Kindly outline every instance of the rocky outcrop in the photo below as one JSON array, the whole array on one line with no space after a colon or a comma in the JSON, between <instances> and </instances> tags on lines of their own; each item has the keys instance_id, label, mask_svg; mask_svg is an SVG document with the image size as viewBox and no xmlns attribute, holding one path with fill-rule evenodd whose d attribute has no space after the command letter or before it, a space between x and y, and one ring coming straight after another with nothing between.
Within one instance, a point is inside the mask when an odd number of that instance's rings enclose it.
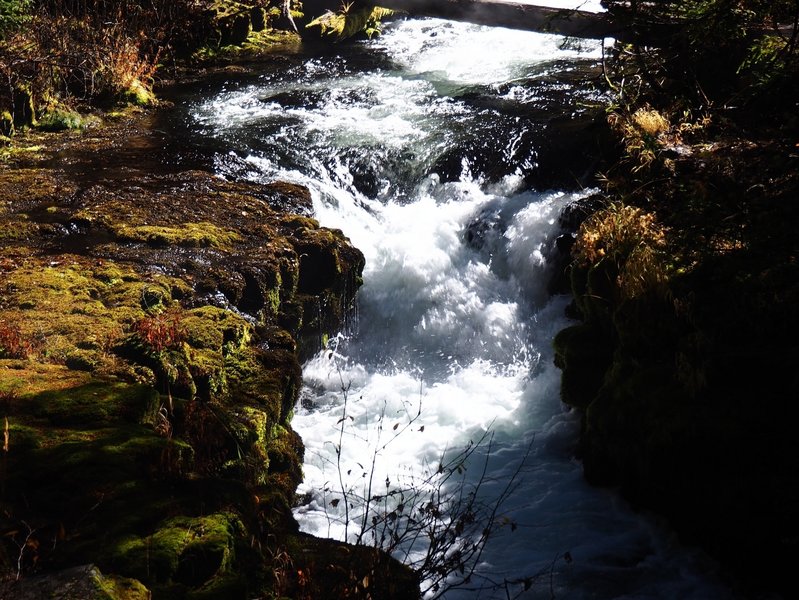
<instances>
[{"instance_id":1,"label":"rocky outcrop","mask_svg":"<svg viewBox=\"0 0 799 600\"><path fill-rule=\"evenodd\" d=\"M201 171L179 171L127 177L124 170L85 176L44 154L26 159L0 173L0 290L0 418L4 427L0 531L0 565L15 578L27 581L32 574L94 564L106 576L152 592L154 598L246 598L264 595L310 594L336 581L342 590L354 589L380 573L402 588L414 590L413 574L382 556L353 553L319 559L320 551L339 552L333 544L299 535L290 510L301 473L303 443L289 423L301 381L299 354L319 347L322 337L342 327L361 281L363 257L340 232L323 228L311 217L308 190L287 184L259 185L227 182ZM10 580L1 592L16 595L19 589ZM315 563L339 565L330 575Z\"/></svg>"},{"instance_id":2,"label":"rocky outcrop","mask_svg":"<svg viewBox=\"0 0 799 600\"><path fill-rule=\"evenodd\" d=\"M559 333L555 339L556 363L562 370L562 400L583 412L581 455L587 480L600 485L617 486L635 506L654 510L668 518L686 542L702 545L731 568L747 585L784 592L792 588L790 565L799 543L799 487L796 475L799 466L795 430L799 387L795 372L799 273L794 262L796 205L785 201L795 193L795 180L784 177L767 198L741 194L741 182L759 178L783 156L750 146L747 157L704 155L700 180L681 172L683 179L661 191L661 196L676 195L660 205L661 222L645 209L609 203L584 222L577 235L570 274L574 302L570 311L583 322ZM692 184L717 194L711 199L687 201L684 193ZM739 210L724 220L716 215L734 205ZM724 165L724 172L709 172L715 160ZM745 218L744 226L732 230L729 222ZM698 207L713 214L689 214Z\"/></svg>"}]
</instances>

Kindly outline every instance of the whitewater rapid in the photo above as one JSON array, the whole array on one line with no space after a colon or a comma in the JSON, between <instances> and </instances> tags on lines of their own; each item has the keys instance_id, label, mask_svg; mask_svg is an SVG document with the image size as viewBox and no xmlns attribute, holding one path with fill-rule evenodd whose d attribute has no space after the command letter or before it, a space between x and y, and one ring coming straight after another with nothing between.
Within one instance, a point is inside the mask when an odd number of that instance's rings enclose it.
<instances>
[{"instance_id":1,"label":"whitewater rapid","mask_svg":"<svg viewBox=\"0 0 799 600\"><path fill-rule=\"evenodd\" d=\"M353 328L329 339L326 348L303 366L305 386L292 423L306 445L303 483L295 515L304 532L357 542L363 524L355 498L423 479L445 456L481 439L483 443L465 466L465 486L481 481L480 496L489 504L514 483L468 589L451 590L446 598L504 598L528 588L524 597L601 598L727 598L710 559L679 544L671 532L649 516L635 513L612 491L588 487L575 456L580 417L559 402L559 372L553 365L552 338L569 323L564 314L570 298L548 294L560 210L592 191L533 190L527 182L537 167L535 147L546 121L532 122L523 116L539 105L567 116L580 110L578 103L561 106L551 100L552 81L576 64L596 64L602 52L599 43L566 44L558 37L427 20L410 20L394 24L380 38L321 56L298 56L254 81L231 86L190 107L198 134L228 148L216 157L220 174L263 181L282 178L310 188L316 216L323 225L342 229L367 258ZM589 102L594 92L574 88L568 95ZM403 550L412 559L425 549Z\"/></svg>"}]
</instances>

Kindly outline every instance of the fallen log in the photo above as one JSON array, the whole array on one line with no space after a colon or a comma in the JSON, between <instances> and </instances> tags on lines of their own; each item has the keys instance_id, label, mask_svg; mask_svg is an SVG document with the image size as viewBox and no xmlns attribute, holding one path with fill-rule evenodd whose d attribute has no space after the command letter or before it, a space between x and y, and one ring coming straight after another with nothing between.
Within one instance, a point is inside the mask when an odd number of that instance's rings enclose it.
<instances>
[{"instance_id":1,"label":"fallen log","mask_svg":"<svg viewBox=\"0 0 799 600\"><path fill-rule=\"evenodd\" d=\"M608 12L597 13L573 9L562 9L539 6L506 0L377 0L377 4L386 8L402 11L415 16L428 16L483 25L550 33L580 38L599 39L610 37L624 41L632 41L634 34L627 23L622 23ZM656 31L643 32L639 30L634 35L661 39L665 33L659 25Z\"/></svg>"}]
</instances>

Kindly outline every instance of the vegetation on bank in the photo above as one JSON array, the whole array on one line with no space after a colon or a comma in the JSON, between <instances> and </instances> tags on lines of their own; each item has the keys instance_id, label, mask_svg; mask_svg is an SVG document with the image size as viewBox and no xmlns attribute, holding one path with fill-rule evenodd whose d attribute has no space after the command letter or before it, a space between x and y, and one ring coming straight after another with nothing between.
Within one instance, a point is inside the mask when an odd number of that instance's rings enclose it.
<instances>
[{"instance_id":1,"label":"vegetation on bank","mask_svg":"<svg viewBox=\"0 0 799 600\"><path fill-rule=\"evenodd\" d=\"M112 585L140 589L139 578L161 597L226 598L264 592L279 595L412 594L415 576L368 549L352 549L296 535L286 505L298 477L301 446L288 421L297 383L297 341L333 327L315 320L322 302L335 311L357 282L357 259L339 233L327 231L305 216L273 217L259 192L213 181L200 174L159 178L151 196L138 183L110 192L39 172L35 157L16 155L0 186L2 317L0 324L0 405L5 411L0 487L1 564L11 579L97 559ZM561 333L556 341L565 401L585 410L582 454L590 480L619 486L634 502L666 513L690 541L698 541L757 579L789 589L788 558L799 540L796 422L799 284L795 229L798 197L797 8L796 1L688 0L655 3L607 1L627 18L670 26L668 44L615 46L606 60L606 81L618 93L608 119L618 136L622 158L602 175L610 201L577 231L571 277L580 324ZM180 56L196 61L252 50L272 39L263 27L287 16L274 2L0 0L0 126L5 136L32 124L44 131L88 127L87 110L120 102L151 103L154 80ZM229 199L252 216L194 212L198 197ZM303 191L275 188L267 196L297 202ZM167 217L157 210L166 193L175 212ZM363 583L380 579L395 589L378 591Z\"/></svg>"},{"instance_id":2,"label":"vegetation on bank","mask_svg":"<svg viewBox=\"0 0 799 600\"><path fill-rule=\"evenodd\" d=\"M306 18L301 0L1 0L0 8L0 135L7 139L20 127L35 126L43 130L82 129L97 121L84 115L97 108L108 109L117 104L149 105L157 102L153 89L159 78L171 78L180 64L198 66L211 62L242 61L283 49L297 47L299 33L335 41L363 32L370 36L380 31L380 20L391 14L389 10L344 4L338 12L329 11L325 1L305 0L310 9Z\"/></svg>"},{"instance_id":3,"label":"vegetation on bank","mask_svg":"<svg viewBox=\"0 0 799 600\"><path fill-rule=\"evenodd\" d=\"M795 232L799 217L799 3L794 1L684 0L654 3L607 1L607 6L634 22L668 25L671 35L665 43L616 45L605 59L605 75L617 98L607 117L619 140L621 159L601 174L608 203L584 222L576 234L571 271L575 315L583 322L560 333L556 340L557 361L563 371L563 400L583 410L582 456L588 478L595 483L618 485L634 503L667 514L687 541L701 543L760 589L791 589L789 557L796 555L799 538L799 451L795 429L799 389L794 367L799 354L799 245Z\"/></svg>"},{"instance_id":4,"label":"vegetation on bank","mask_svg":"<svg viewBox=\"0 0 799 600\"><path fill-rule=\"evenodd\" d=\"M320 597L330 590L341 598L372 576L369 590L387 597L392 585L411 598L418 587L414 574L378 553L299 535L290 508L301 474L302 442L291 428L290 419L300 385L299 344L308 350L340 327L360 281L363 257L340 232L321 228L307 213L310 200L306 189L288 184L230 184L203 172L122 173L87 184L81 168L69 169L55 158L63 151L96 167L94 152L112 153L138 121L128 117L91 135L73 135L38 153L11 157L0 171L0 423L0 597L48 597L66 585L95 590L85 598L179 598Z\"/></svg>"},{"instance_id":5,"label":"vegetation on bank","mask_svg":"<svg viewBox=\"0 0 799 600\"><path fill-rule=\"evenodd\" d=\"M251 0L242 2L231 0L156 0L145 2L137 0L4 0L0 7L0 134L10 137L17 128L33 125L49 130L82 128L88 124L81 116L95 107L107 108L119 102L146 105L155 102L153 87L157 79L180 61L194 62L217 56L222 49L248 53L262 51L286 39L272 28L288 15L300 13L285 10L291 5L277 0Z\"/></svg>"},{"instance_id":6,"label":"vegetation on bank","mask_svg":"<svg viewBox=\"0 0 799 600\"><path fill-rule=\"evenodd\" d=\"M88 598L213 598L418 597L418 575L374 548L350 546L299 534L290 510L301 475L303 445L289 423L300 385L299 360L343 324L359 282L363 259L340 232L323 229L310 216L307 189L280 183L265 186L228 184L202 172L152 173L90 182L55 158L65 151L73 161L112 151L142 125L134 110L115 111L116 106L153 104L155 80L181 63L200 67L212 61L243 60L285 45L288 36L270 28L298 12L286 2L84 0L0 2L0 126L4 144L0 174L0 428L4 428L0 470L0 594L34 598L59 593L65 585ZM58 137L47 133L81 129Z\"/></svg>"}]
</instances>

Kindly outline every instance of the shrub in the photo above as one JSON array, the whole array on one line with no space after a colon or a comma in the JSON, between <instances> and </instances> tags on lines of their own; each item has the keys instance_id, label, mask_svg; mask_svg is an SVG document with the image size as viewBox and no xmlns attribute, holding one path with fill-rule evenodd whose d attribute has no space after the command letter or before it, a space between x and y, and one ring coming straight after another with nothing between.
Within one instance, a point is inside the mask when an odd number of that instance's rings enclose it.
<instances>
[{"instance_id":1,"label":"shrub","mask_svg":"<svg viewBox=\"0 0 799 600\"><path fill-rule=\"evenodd\" d=\"M346 39L362 32L370 37L381 32L382 26L381 20L395 14L392 10L378 7L368 6L360 8L353 8L353 2L342 4L341 9L336 13L329 11L307 24L306 28L319 27L322 35L330 36L338 40Z\"/></svg>"},{"instance_id":2,"label":"shrub","mask_svg":"<svg viewBox=\"0 0 799 600\"><path fill-rule=\"evenodd\" d=\"M615 47L608 65L620 94L627 103L637 98L652 101L659 96L674 101L687 99L705 106L756 103L764 98L774 101L774 95L786 95L785 105L795 110L791 102L799 69L799 4L794 0L665 0L656 3L639 0L604 0L603 4L633 27L640 26L643 31L656 31L662 26L670 33L653 44L644 35L639 43Z\"/></svg>"},{"instance_id":3,"label":"shrub","mask_svg":"<svg viewBox=\"0 0 799 600\"><path fill-rule=\"evenodd\" d=\"M666 242L666 229L656 221L655 215L638 208L615 203L591 216L580 227L572 253L577 264L586 267L593 267L605 263L616 275L616 283L624 298L633 298L652 290L661 289L668 279L665 256Z\"/></svg>"},{"instance_id":4,"label":"shrub","mask_svg":"<svg viewBox=\"0 0 799 600\"><path fill-rule=\"evenodd\" d=\"M75 111L68 109L59 107L48 111L38 119L37 127L45 131L60 131L72 129L81 129L85 126L86 122L82 116Z\"/></svg>"},{"instance_id":5,"label":"shrub","mask_svg":"<svg viewBox=\"0 0 799 600\"><path fill-rule=\"evenodd\" d=\"M0 0L0 39L2 39L7 33L16 29L22 25L29 17L30 0Z\"/></svg>"},{"instance_id":6,"label":"shrub","mask_svg":"<svg viewBox=\"0 0 799 600\"><path fill-rule=\"evenodd\" d=\"M647 106L636 110L633 114L613 112L609 118L609 123L621 133L627 156L638 164L632 169L635 172L645 168L652 164L660 153L662 139L671 127L669 121L658 111Z\"/></svg>"}]
</instances>

